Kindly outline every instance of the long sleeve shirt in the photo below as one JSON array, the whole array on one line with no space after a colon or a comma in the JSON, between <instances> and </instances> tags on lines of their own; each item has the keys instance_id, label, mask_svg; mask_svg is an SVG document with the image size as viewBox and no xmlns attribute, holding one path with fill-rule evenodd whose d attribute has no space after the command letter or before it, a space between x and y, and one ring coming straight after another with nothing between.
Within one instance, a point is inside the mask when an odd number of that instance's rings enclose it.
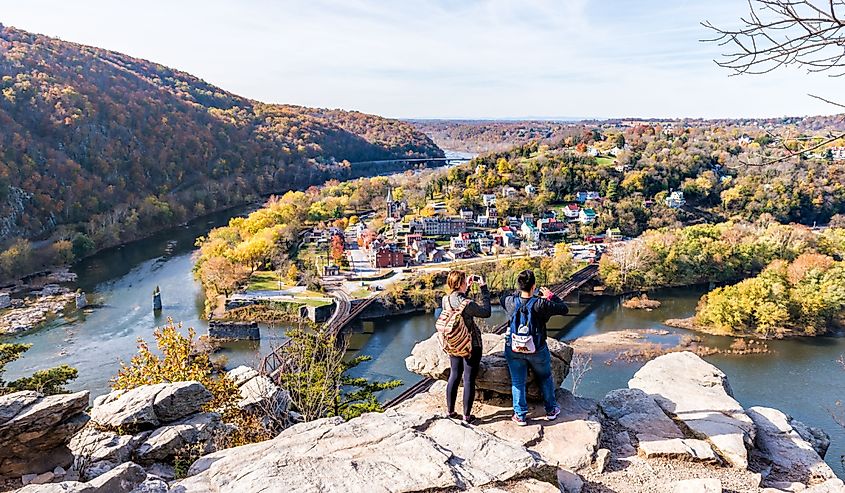
<instances>
[{"instance_id":1,"label":"long sleeve shirt","mask_svg":"<svg viewBox=\"0 0 845 493\"><path fill-rule=\"evenodd\" d=\"M534 320L537 325L539 340L539 348L546 346L547 330L547 325L548 321L552 316L559 315L566 315L568 312L568 306L556 295L550 299L540 298L533 304ZM503 295L500 300L501 305L505 310L510 321L513 317L516 308L516 300L521 297L520 291L509 295ZM520 301L524 304L531 299L522 297Z\"/></svg>"}]
</instances>

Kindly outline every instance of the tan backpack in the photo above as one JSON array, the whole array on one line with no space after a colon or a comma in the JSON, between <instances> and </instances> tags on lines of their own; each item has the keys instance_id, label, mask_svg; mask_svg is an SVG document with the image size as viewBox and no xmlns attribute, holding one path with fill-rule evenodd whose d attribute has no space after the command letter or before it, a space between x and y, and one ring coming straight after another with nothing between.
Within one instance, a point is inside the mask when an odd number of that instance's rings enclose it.
<instances>
[{"instance_id":1,"label":"tan backpack","mask_svg":"<svg viewBox=\"0 0 845 493\"><path fill-rule=\"evenodd\" d=\"M470 332L465 323L462 314L464 310L471 300L465 298L457 308L451 308L451 303L449 309L443 309L435 324L442 349L451 356L464 357L469 357L472 350L472 340Z\"/></svg>"}]
</instances>

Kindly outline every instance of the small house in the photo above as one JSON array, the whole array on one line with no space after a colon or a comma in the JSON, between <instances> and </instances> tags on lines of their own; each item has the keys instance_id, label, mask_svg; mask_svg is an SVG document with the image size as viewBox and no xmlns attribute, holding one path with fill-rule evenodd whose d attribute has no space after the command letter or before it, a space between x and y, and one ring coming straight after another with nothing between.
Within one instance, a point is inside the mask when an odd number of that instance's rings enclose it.
<instances>
[{"instance_id":1,"label":"small house","mask_svg":"<svg viewBox=\"0 0 845 493\"><path fill-rule=\"evenodd\" d=\"M565 217L570 220L578 220L580 213L580 207L576 204L570 204L565 206L563 210Z\"/></svg>"},{"instance_id":2,"label":"small house","mask_svg":"<svg viewBox=\"0 0 845 493\"><path fill-rule=\"evenodd\" d=\"M539 232L537 228L532 221L525 220L521 227L521 235L526 241L533 242L537 242L539 238Z\"/></svg>"},{"instance_id":3,"label":"small house","mask_svg":"<svg viewBox=\"0 0 845 493\"><path fill-rule=\"evenodd\" d=\"M673 191L665 198L665 203L668 207L673 208L680 208L685 204L685 200L684 195L682 191Z\"/></svg>"},{"instance_id":4,"label":"small house","mask_svg":"<svg viewBox=\"0 0 845 493\"><path fill-rule=\"evenodd\" d=\"M623 239L623 236L619 228L609 228L606 233L606 239L609 241L619 241Z\"/></svg>"},{"instance_id":5,"label":"small house","mask_svg":"<svg viewBox=\"0 0 845 493\"><path fill-rule=\"evenodd\" d=\"M585 208L580 210L579 217L579 221L583 224L589 224L595 221L597 216L595 210L591 208Z\"/></svg>"}]
</instances>

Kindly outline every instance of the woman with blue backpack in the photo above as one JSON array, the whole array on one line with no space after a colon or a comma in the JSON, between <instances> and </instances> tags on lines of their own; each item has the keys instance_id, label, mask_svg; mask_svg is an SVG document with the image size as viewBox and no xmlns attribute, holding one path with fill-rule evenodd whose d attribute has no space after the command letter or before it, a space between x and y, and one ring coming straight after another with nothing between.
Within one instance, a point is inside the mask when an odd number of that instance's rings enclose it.
<instances>
[{"instance_id":1,"label":"woman with blue backpack","mask_svg":"<svg viewBox=\"0 0 845 493\"><path fill-rule=\"evenodd\" d=\"M489 318L491 314L490 293L485 280L480 275L469 276L462 270L453 270L447 276L447 286L449 293L442 299L442 311L436 323L437 330L443 350L450 356L450 371L446 391L448 417L458 418L455 408L459 384L463 381L463 420L471 424L475 419L471 414L475 393L475 382L479 372L482 353L482 340L480 331L474 318ZM481 302L469 297L467 293L473 284L480 286Z\"/></svg>"},{"instance_id":2,"label":"woman with blue backpack","mask_svg":"<svg viewBox=\"0 0 845 493\"><path fill-rule=\"evenodd\" d=\"M567 305L550 290L544 287L535 295L536 280L532 270L524 270L517 277L518 292L502 297L501 304L507 312L510 322L505 341L505 355L511 379L514 414L511 419L519 426L525 426L528 410L526 399L526 389L527 371L529 367L533 370L542 393L547 420L555 420L561 412L555 397L555 385L552 374L550 352L546 342L547 335L546 325L551 316L568 314Z\"/></svg>"}]
</instances>

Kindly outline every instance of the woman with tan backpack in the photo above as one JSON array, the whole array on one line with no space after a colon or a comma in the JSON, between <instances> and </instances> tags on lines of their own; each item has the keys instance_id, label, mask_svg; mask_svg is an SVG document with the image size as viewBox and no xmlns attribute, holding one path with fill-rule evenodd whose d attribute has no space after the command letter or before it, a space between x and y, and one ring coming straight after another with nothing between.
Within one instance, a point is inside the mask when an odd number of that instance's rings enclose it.
<instances>
[{"instance_id":1,"label":"woman with tan backpack","mask_svg":"<svg viewBox=\"0 0 845 493\"><path fill-rule=\"evenodd\" d=\"M448 415L452 418L460 417L455 411L459 383L463 380L463 420L469 424L475 420L471 413L475 392L475 381L477 377L482 353L482 342L480 330L475 322L475 318L487 318L491 317L490 293L485 280L480 276L467 276L466 271L452 270L447 277L447 286L449 293L442 299L442 312L437 321L436 326L443 349L450 357L450 371L446 394ZM472 285L479 285L482 301L478 302L469 297L467 293Z\"/></svg>"}]
</instances>

